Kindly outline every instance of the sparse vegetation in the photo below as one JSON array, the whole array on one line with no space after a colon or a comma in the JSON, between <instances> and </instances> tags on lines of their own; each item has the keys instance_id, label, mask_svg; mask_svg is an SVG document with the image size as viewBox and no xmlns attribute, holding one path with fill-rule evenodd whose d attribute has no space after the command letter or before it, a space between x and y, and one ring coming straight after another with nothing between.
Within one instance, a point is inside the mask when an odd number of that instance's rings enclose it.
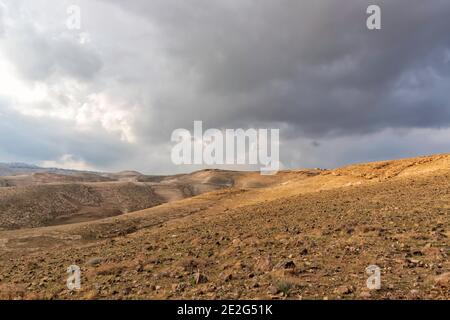
<instances>
[{"instance_id":1,"label":"sparse vegetation","mask_svg":"<svg viewBox=\"0 0 450 320\"><path fill-rule=\"evenodd\" d=\"M177 299L272 299L450 299L449 290L450 155L352 166L335 170L305 170L282 172L278 176L264 177L251 173L223 173L234 176L235 187L210 192L199 196L157 206L141 211L95 221L47 227L0 232L0 296L5 298L112 299L160 298ZM66 267L73 264L79 265L83 273L82 290L70 294L66 287ZM368 290L366 286L366 267L373 264L381 268L381 290ZM195 182L208 178L208 172L197 172ZM247 188L250 181L258 181L259 188Z\"/></svg>"},{"instance_id":2,"label":"sparse vegetation","mask_svg":"<svg viewBox=\"0 0 450 320\"><path fill-rule=\"evenodd\" d=\"M276 287L278 292L281 292L283 296L288 297L289 297L292 288L292 284L286 281L281 281L277 283Z\"/></svg>"}]
</instances>

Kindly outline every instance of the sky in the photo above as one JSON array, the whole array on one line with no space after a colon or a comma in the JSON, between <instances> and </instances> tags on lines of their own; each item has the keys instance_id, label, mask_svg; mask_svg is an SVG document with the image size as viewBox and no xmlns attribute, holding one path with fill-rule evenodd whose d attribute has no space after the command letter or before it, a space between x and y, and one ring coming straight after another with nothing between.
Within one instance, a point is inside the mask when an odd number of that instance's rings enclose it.
<instances>
[{"instance_id":1,"label":"sky","mask_svg":"<svg viewBox=\"0 0 450 320\"><path fill-rule=\"evenodd\" d=\"M346 0L316 0L312 1L284 0L62 0L0 0L0 162L23 162L46 166L107 171L136 170L151 174L184 172L202 168L176 165L171 162L171 133L180 127L193 131L193 121L202 120L204 128L272 128L280 130L280 160L285 168L315 167L330 168L352 163L450 152L450 1L446 0ZM381 30L367 30L367 7L373 3L381 7ZM69 28L67 24L73 12L67 12L74 5L80 9L80 28Z\"/></svg>"}]
</instances>

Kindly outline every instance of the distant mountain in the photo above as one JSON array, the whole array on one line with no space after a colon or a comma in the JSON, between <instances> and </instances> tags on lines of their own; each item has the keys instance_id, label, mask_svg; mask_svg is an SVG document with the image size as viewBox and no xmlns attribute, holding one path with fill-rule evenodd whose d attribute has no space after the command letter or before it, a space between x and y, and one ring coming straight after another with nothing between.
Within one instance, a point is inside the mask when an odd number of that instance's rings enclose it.
<instances>
[{"instance_id":1,"label":"distant mountain","mask_svg":"<svg viewBox=\"0 0 450 320\"><path fill-rule=\"evenodd\" d=\"M11 168L24 169L37 169L41 168L37 166L32 164L29 164L17 162L15 163L0 163L0 165L2 165L7 166Z\"/></svg>"},{"instance_id":2,"label":"distant mountain","mask_svg":"<svg viewBox=\"0 0 450 320\"><path fill-rule=\"evenodd\" d=\"M20 163L0 163L0 176L12 176L28 174L37 173L52 173L69 175L74 174L82 173L86 173L89 171L72 170L68 169L52 168L46 168L37 166L32 164ZM95 172L89 172L90 174Z\"/></svg>"}]
</instances>

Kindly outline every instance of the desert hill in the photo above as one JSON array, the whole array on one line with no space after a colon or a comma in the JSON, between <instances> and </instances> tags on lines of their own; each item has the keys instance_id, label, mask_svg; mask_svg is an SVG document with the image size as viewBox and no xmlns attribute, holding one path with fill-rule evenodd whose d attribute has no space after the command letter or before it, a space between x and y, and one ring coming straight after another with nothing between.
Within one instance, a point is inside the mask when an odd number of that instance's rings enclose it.
<instances>
[{"instance_id":1,"label":"desert hill","mask_svg":"<svg viewBox=\"0 0 450 320\"><path fill-rule=\"evenodd\" d=\"M220 189L236 186L254 188L264 187L278 183L283 180L282 173L276 177L262 179L257 172L239 172L215 170L203 170L188 174L183 174L172 176L148 176L135 171L127 171L116 173L109 173L71 172L67 174L48 172L33 172L35 173L0 177L0 230L47 226L95 220L152 207L164 203L179 200Z\"/></svg>"},{"instance_id":2,"label":"desert hill","mask_svg":"<svg viewBox=\"0 0 450 320\"><path fill-rule=\"evenodd\" d=\"M149 188L166 202L146 209L91 221L32 228L0 231L0 296L6 298L53 298L72 299L132 298L213 299L219 298L318 299L413 299L418 298L449 299L450 261L450 155L432 156L354 165L331 170L312 169L283 171L274 176L261 176L257 173L213 170L205 170L186 175L160 177L152 182L125 182ZM65 286L66 268L72 264L79 265L84 275L81 291L69 292ZM366 287L366 267L375 264L381 268L382 286L381 290L369 291ZM71 188L85 188L88 184L66 184ZM95 183L99 185L125 183L117 181ZM95 201L87 196L76 201ZM179 190L180 194L171 193L172 187ZM37 199L32 195L20 199ZM55 189L63 186L51 184Z\"/></svg>"}]
</instances>

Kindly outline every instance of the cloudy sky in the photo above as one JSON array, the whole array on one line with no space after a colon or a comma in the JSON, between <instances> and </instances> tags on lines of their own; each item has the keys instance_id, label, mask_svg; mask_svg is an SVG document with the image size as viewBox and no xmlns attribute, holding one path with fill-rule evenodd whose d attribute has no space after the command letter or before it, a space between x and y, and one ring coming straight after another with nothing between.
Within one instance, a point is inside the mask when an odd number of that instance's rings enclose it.
<instances>
[{"instance_id":1,"label":"cloudy sky","mask_svg":"<svg viewBox=\"0 0 450 320\"><path fill-rule=\"evenodd\" d=\"M280 159L286 167L331 167L356 162L450 152L450 0L398 0L394 1L368 0L282 0L73 0L0 0L0 162L27 162L41 165L114 171L133 168L147 173L165 173L185 171L192 169L173 165L170 160L172 130L179 128L193 129L193 120L203 120L205 128L280 128ZM371 4L379 4L382 10L382 30L371 31L366 28L366 9ZM67 28L68 9L72 4L81 8L81 29Z\"/></svg>"}]
</instances>

